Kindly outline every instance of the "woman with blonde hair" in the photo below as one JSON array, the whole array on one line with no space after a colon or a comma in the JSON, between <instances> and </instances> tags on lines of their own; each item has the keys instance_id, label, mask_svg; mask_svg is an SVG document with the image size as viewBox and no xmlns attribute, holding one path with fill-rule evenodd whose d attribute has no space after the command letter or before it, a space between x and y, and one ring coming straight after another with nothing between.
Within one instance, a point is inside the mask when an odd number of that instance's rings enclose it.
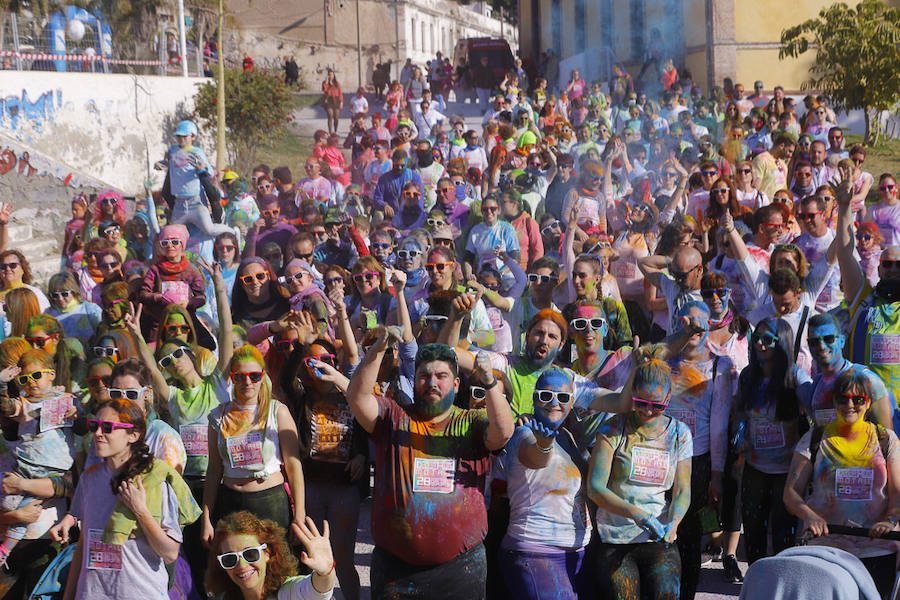
<instances>
[{"instance_id":1,"label":"woman with blonde hair","mask_svg":"<svg viewBox=\"0 0 900 600\"><path fill-rule=\"evenodd\" d=\"M211 547L216 525L222 517L235 511L246 510L258 516L269 518L285 529L294 524L298 527L305 522L305 491L297 428L288 408L272 396L272 383L266 374L264 357L255 346L245 345L234 351L228 369L234 386L231 400L213 409L209 414L208 440L209 458L203 494L201 536L204 545ZM290 499L284 485L286 481L290 490Z\"/></svg>"},{"instance_id":2,"label":"woman with blonde hair","mask_svg":"<svg viewBox=\"0 0 900 600\"><path fill-rule=\"evenodd\" d=\"M12 327L8 335L19 337L25 337L27 332L28 323L31 318L42 313L38 298L31 289L21 287L12 290L6 294L4 302L4 309L6 317Z\"/></svg>"},{"instance_id":3,"label":"woman with blonde hair","mask_svg":"<svg viewBox=\"0 0 900 600\"><path fill-rule=\"evenodd\" d=\"M11 290L23 287L32 291L39 302L39 312L42 312L50 307L50 303L42 291L37 287L33 285L34 280L29 263L20 250L11 249L0 252L0 282L2 286L0 290L0 300L4 300L6 296Z\"/></svg>"},{"instance_id":4,"label":"woman with blonde hair","mask_svg":"<svg viewBox=\"0 0 900 600\"><path fill-rule=\"evenodd\" d=\"M58 320L68 337L78 339L83 345L87 343L102 320L100 307L95 303L82 299L80 287L73 273L69 271L62 271L51 276L48 285L48 295L52 306L44 312Z\"/></svg>"}]
</instances>

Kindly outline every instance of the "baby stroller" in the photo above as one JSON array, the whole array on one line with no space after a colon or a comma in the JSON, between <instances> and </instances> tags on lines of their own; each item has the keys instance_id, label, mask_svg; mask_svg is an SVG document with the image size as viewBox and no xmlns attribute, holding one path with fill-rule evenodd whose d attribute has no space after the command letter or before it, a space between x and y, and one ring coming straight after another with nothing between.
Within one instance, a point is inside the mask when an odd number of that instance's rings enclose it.
<instances>
[{"instance_id":1,"label":"baby stroller","mask_svg":"<svg viewBox=\"0 0 900 600\"><path fill-rule=\"evenodd\" d=\"M882 600L871 576L859 558L843 550L826 546L807 545L790 548L774 556L757 561L747 571L740 596L741 600L769 599L774 600L798 600L827 598L833 600ZM850 527L828 524L829 533L868 537L868 528ZM900 593L897 578L888 599L900 600ZM883 537L900 542L900 533L892 532Z\"/></svg>"}]
</instances>

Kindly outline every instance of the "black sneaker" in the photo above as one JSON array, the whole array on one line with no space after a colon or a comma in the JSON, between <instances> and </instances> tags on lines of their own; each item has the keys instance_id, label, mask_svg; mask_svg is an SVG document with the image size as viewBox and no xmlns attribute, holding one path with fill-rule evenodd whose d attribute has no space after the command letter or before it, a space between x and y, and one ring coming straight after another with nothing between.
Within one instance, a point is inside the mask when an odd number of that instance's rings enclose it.
<instances>
[{"instance_id":1,"label":"black sneaker","mask_svg":"<svg viewBox=\"0 0 900 600\"><path fill-rule=\"evenodd\" d=\"M744 579L737 561L735 555L724 555L722 559L725 579L730 583L736 584L737 583L742 583Z\"/></svg>"},{"instance_id":2,"label":"black sneaker","mask_svg":"<svg viewBox=\"0 0 900 600\"><path fill-rule=\"evenodd\" d=\"M711 564L714 562L720 562L722 559L722 548L714 546L707 546L701 555L701 566L706 566Z\"/></svg>"}]
</instances>

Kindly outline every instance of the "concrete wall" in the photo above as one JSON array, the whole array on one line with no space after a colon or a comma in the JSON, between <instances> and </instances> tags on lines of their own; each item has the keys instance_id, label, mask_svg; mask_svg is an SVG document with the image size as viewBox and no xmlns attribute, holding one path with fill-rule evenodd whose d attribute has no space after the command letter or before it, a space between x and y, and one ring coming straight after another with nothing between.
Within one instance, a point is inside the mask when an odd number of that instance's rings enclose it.
<instances>
[{"instance_id":1,"label":"concrete wall","mask_svg":"<svg viewBox=\"0 0 900 600\"><path fill-rule=\"evenodd\" d=\"M65 178L65 170L70 170L74 178L94 179L131 194L142 189L148 166L163 157L175 123L193 110L193 96L201 79L103 74L26 72L5 71L0 78L0 132L43 154L45 158L40 170ZM210 144L215 141L212 132L201 132L201 142L214 162Z\"/></svg>"}]
</instances>

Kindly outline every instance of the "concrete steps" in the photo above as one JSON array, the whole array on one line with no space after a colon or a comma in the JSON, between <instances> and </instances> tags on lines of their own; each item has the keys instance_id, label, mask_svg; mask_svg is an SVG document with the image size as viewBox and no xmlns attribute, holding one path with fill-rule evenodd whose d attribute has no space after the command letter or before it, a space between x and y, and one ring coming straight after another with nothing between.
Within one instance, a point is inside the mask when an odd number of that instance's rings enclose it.
<instances>
[{"instance_id":1,"label":"concrete steps","mask_svg":"<svg viewBox=\"0 0 900 600\"><path fill-rule=\"evenodd\" d=\"M20 250L28 260L34 279L34 284L44 290L51 276L60 270L60 255L61 249L58 240L54 237L45 236L35 237L33 228L31 224L11 221L8 227L8 248Z\"/></svg>"}]
</instances>

